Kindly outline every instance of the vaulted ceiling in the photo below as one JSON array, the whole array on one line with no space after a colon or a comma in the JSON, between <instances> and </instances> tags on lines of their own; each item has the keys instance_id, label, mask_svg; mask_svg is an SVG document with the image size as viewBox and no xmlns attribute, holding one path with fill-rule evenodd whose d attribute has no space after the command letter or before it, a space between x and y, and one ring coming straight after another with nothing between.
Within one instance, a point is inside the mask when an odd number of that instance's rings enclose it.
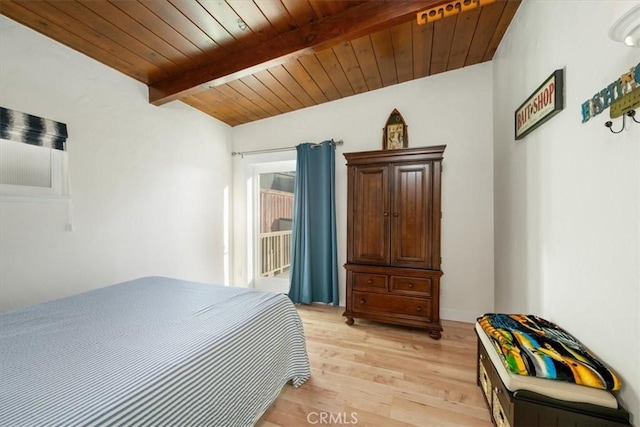
<instances>
[{"instance_id":1,"label":"vaulted ceiling","mask_svg":"<svg viewBox=\"0 0 640 427\"><path fill-rule=\"evenodd\" d=\"M428 0L226 0L0 0L0 13L74 49L147 85L149 89L149 101L157 106L173 100L180 100L232 126L238 125L411 80L491 60L519 5L521 0L464 0L450 1ZM419 17L428 22L423 25L418 24Z\"/></svg>"}]
</instances>

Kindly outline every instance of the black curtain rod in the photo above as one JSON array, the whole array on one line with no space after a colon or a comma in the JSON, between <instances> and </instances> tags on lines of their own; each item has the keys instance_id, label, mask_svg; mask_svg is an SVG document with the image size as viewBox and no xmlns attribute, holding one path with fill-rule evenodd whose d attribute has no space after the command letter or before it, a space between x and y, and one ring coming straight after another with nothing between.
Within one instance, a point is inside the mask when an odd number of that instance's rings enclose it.
<instances>
[{"instance_id":1,"label":"black curtain rod","mask_svg":"<svg viewBox=\"0 0 640 427\"><path fill-rule=\"evenodd\" d=\"M232 152L231 155L234 156L240 155L242 157L245 155L258 154L276 152L288 151L295 150L297 147L282 147L278 148L267 149L237 152ZM334 141L332 138L331 142L336 146L340 146L343 145L343 140ZM313 144L313 146L317 146L321 144Z\"/></svg>"}]
</instances>

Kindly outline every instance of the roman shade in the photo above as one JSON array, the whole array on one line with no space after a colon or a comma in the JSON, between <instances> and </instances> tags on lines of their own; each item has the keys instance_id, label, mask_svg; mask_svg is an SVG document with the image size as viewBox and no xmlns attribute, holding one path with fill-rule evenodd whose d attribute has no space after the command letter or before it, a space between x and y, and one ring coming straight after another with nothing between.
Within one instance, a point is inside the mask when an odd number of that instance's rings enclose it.
<instances>
[{"instance_id":1,"label":"roman shade","mask_svg":"<svg viewBox=\"0 0 640 427\"><path fill-rule=\"evenodd\" d=\"M66 124L20 112L2 107L0 107L0 138L63 151L66 151L66 141L68 136Z\"/></svg>"}]
</instances>

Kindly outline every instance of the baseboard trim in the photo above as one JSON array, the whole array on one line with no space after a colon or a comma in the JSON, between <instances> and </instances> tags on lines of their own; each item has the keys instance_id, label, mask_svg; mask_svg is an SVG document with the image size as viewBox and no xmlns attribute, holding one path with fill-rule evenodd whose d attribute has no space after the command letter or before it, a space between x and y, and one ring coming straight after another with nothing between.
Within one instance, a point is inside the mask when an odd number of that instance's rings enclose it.
<instances>
[{"instance_id":1,"label":"baseboard trim","mask_svg":"<svg viewBox=\"0 0 640 427\"><path fill-rule=\"evenodd\" d=\"M477 318L483 315L485 312L468 311L462 310L448 309L440 307L440 315L441 319L448 320L466 322L471 323L475 323Z\"/></svg>"}]
</instances>

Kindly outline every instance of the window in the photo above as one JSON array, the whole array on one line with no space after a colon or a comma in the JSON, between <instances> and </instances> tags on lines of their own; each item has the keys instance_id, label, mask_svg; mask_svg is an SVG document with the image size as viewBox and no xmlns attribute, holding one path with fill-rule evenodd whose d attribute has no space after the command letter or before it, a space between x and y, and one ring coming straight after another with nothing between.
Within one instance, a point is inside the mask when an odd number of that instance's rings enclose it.
<instances>
[{"instance_id":1,"label":"window","mask_svg":"<svg viewBox=\"0 0 640 427\"><path fill-rule=\"evenodd\" d=\"M259 250L260 268L259 273L261 277L270 277L289 278L291 247L294 186L295 172L291 171L281 172L264 173L259 175L260 190L259 218L260 222L259 233Z\"/></svg>"},{"instance_id":2,"label":"window","mask_svg":"<svg viewBox=\"0 0 640 427\"><path fill-rule=\"evenodd\" d=\"M68 195L67 155L66 150L67 129L65 124L12 110L0 107L0 195L5 196L59 197Z\"/></svg>"},{"instance_id":3,"label":"window","mask_svg":"<svg viewBox=\"0 0 640 427\"><path fill-rule=\"evenodd\" d=\"M253 224L254 235L253 239L254 279L256 288L278 292L287 292L289 287L289 274L291 263L291 247L293 204L295 171L295 160L253 164Z\"/></svg>"},{"instance_id":4,"label":"window","mask_svg":"<svg viewBox=\"0 0 640 427\"><path fill-rule=\"evenodd\" d=\"M59 150L0 139L0 193L4 196L68 196L67 165L67 153Z\"/></svg>"}]
</instances>

